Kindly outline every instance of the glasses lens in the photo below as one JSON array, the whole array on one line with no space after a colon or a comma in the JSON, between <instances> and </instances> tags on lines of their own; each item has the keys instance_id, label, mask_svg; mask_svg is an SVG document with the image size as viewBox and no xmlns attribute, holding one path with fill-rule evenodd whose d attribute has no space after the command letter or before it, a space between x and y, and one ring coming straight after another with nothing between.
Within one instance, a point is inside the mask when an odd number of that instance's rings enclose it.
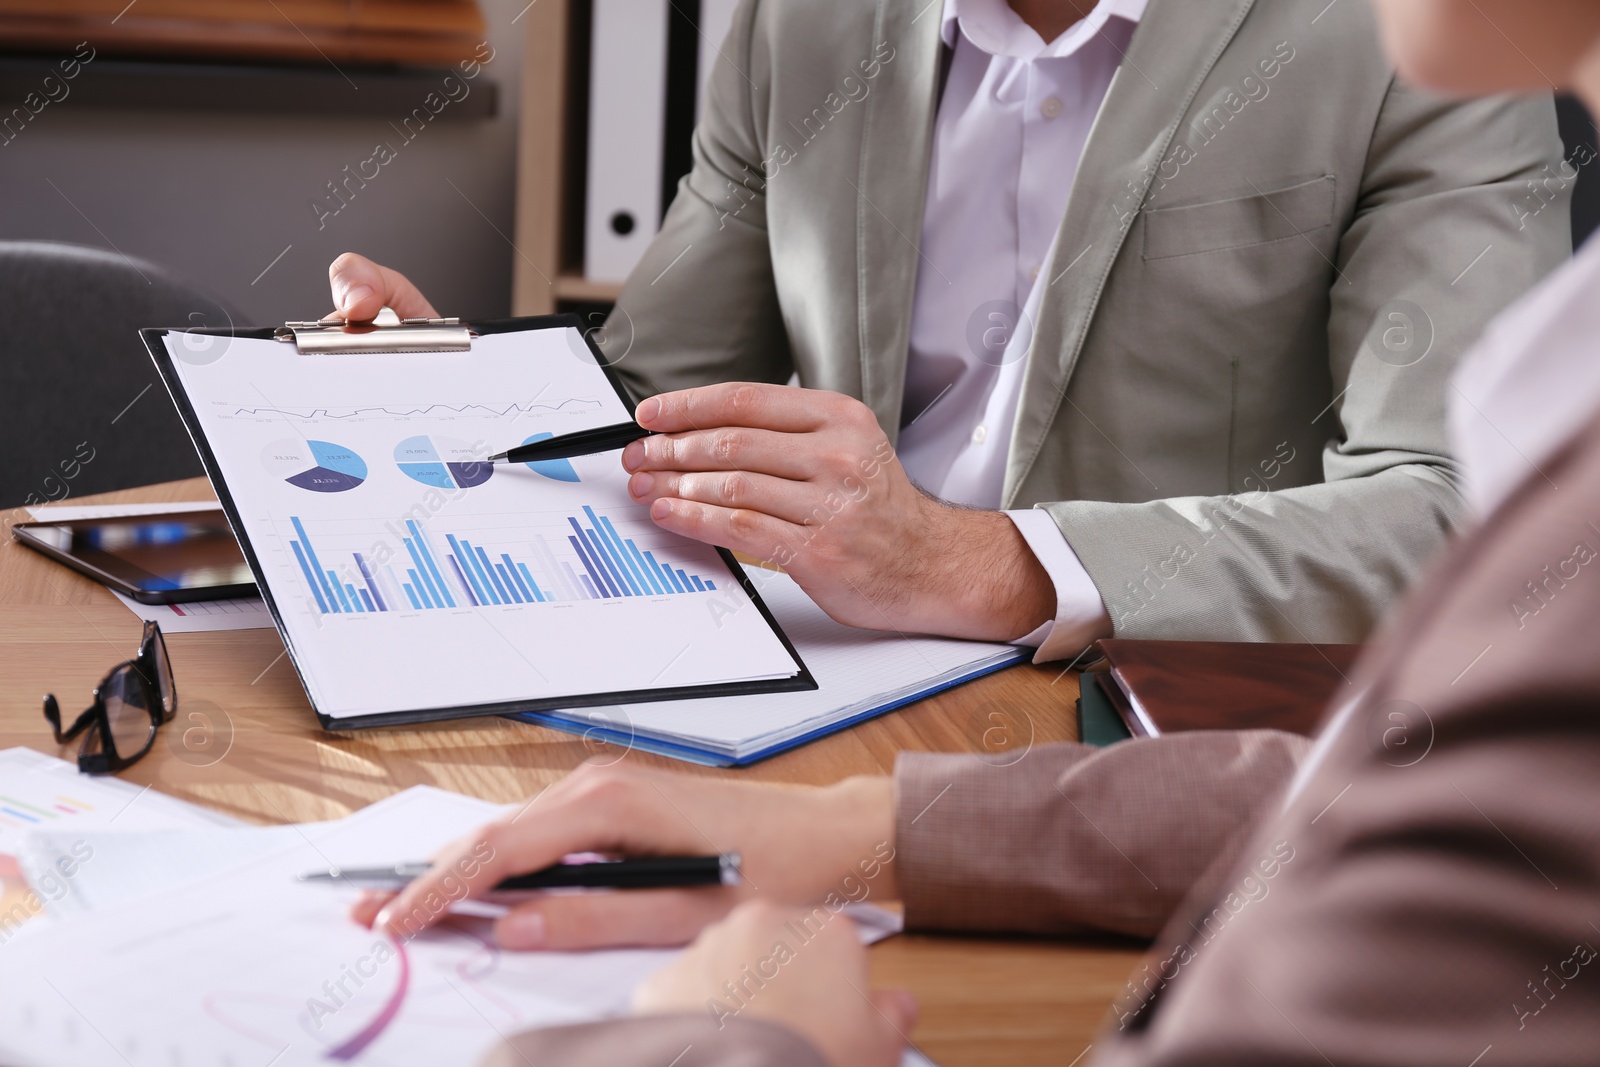
<instances>
[{"instance_id":1,"label":"glasses lens","mask_svg":"<svg viewBox=\"0 0 1600 1067\"><path fill-rule=\"evenodd\" d=\"M147 632L146 646L151 651L147 659L153 666L155 673L154 683L161 703L160 710L164 718L170 719L176 711L176 701L174 677L163 635L155 624L151 623Z\"/></svg>"},{"instance_id":2,"label":"glasses lens","mask_svg":"<svg viewBox=\"0 0 1600 1067\"><path fill-rule=\"evenodd\" d=\"M115 754L125 760L133 759L149 748L155 735L156 725L148 705L150 689L133 665L128 664L113 672L101 690Z\"/></svg>"}]
</instances>

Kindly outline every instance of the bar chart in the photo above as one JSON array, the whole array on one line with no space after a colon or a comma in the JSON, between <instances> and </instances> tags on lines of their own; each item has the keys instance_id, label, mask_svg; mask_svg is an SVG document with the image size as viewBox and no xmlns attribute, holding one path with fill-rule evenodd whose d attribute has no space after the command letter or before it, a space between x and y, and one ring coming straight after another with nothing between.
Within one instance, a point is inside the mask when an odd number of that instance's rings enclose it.
<instances>
[{"instance_id":1,"label":"bar chart","mask_svg":"<svg viewBox=\"0 0 1600 1067\"><path fill-rule=\"evenodd\" d=\"M287 542L318 612L327 615L504 607L517 605L684 595L716 591L715 580L690 571L621 533L612 518L584 504L579 515L565 515L562 533L548 536L540 529L527 530L515 552L505 547L503 533L492 538L502 544L487 549L482 538L454 529L438 538L417 519L405 519L399 531L402 549L390 561L359 550L320 554L299 515L290 517L295 536Z\"/></svg>"}]
</instances>

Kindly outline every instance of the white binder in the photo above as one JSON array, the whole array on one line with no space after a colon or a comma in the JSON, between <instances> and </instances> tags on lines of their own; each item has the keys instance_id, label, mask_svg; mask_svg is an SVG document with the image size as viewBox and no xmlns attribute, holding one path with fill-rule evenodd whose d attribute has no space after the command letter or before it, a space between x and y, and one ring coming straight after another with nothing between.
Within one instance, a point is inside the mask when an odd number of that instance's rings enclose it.
<instances>
[{"instance_id":1,"label":"white binder","mask_svg":"<svg viewBox=\"0 0 1600 1067\"><path fill-rule=\"evenodd\" d=\"M591 281L622 282L634 267L658 229L662 210L661 195L670 0L593 0L585 226L584 274Z\"/></svg>"}]
</instances>

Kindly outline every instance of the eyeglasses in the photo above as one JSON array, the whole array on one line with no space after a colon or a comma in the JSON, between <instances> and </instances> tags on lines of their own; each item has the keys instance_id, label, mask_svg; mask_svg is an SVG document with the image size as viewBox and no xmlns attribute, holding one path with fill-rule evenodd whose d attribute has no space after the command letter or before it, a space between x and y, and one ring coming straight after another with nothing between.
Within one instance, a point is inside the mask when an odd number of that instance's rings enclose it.
<instances>
[{"instance_id":1,"label":"eyeglasses","mask_svg":"<svg viewBox=\"0 0 1600 1067\"><path fill-rule=\"evenodd\" d=\"M59 705L53 693L44 697L44 714L52 726L57 743L64 744L87 730L78 757L79 770L91 774L115 773L128 767L151 749L159 726L174 717L177 700L170 659L158 623L147 621L136 657L112 668L94 692L94 702L63 732Z\"/></svg>"}]
</instances>

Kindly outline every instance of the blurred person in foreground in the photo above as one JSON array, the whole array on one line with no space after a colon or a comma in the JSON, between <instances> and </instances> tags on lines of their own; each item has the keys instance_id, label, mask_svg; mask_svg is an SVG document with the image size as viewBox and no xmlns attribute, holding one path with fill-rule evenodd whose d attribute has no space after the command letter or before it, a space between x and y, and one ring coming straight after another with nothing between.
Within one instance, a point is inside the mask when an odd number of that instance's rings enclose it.
<instances>
[{"instance_id":1,"label":"blurred person in foreground","mask_svg":"<svg viewBox=\"0 0 1600 1067\"><path fill-rule=\"evenodd\" d=\"M1072 743L1036 748L1010 767L963 755L901 754L893 779L851 779L824 790L702 780L625 767L585 768L440 857L439 870L391 900L365 900L356 916L410 936L442 914L455 858L493 851L464 886L475 895L500 878L582 850L635 854L739 850L761 900L746 889L543 897L515 908L498 926L501 943L523 949L694 942L684 955L638 990L633 1018L521 1033L490 1058L496 1066L530 1063L884 1065L896 1063L916 1011L906 995L867 989L865 955L840 907L846 899L903 900L909 929L1055 935L1094 927L1154 938L1149 955L1115 1003L1090 1063L1478 1067L1594 1064L1600 1041L1600 655L1600 245L1594 244L1495 321L1454 379L1450 425L1474 521L1378 634L1315 742L1270 732L1175 735L1094 749ZM1385 41L1406 80L1454 95L1570 88L1600 111L1600 1L1380 0ZM1249 811L1262 813L1242 835L1233 830Z\"/></svg>"}]
</instances>

